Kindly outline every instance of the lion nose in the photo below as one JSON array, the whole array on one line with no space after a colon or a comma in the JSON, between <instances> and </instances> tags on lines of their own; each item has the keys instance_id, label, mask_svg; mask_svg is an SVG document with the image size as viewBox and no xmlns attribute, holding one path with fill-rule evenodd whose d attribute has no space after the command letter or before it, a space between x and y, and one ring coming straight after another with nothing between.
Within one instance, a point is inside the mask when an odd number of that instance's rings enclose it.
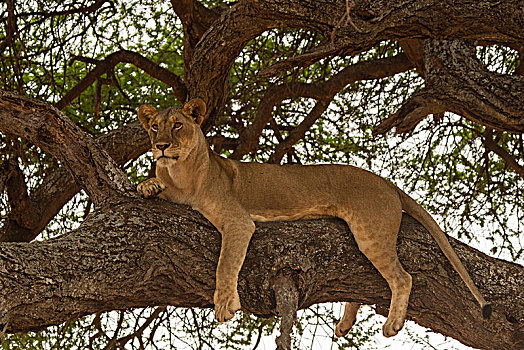
<instances>
[{"instance_id":1,"label":"lion nose","mask_svg":"<svg viewBox=\"0 0 524 350\"><path fill-rule=\"evenodd\" d=\"M169 147L171 145L169 144L156 144L155 147L160 150L163 151Z\"/></svg>"}]
</instances>

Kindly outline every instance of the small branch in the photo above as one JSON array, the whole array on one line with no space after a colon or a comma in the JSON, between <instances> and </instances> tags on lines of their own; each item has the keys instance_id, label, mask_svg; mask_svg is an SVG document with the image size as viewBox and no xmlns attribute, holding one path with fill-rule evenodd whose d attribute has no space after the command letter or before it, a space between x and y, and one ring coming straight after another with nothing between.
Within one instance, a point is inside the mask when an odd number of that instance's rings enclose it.
<instances>
[{"instance_id":1,"label":"small branch","mask_svg":"<svg viewBox=\"0 0 524 350\"><path fill-rule=\"evenodd\" d=\"M282 158L294 144L304 137L306 133L327 108L334 96L329 96L324 99L318 100L314 107L306 117L295 129L290 132L288 136L284 141L280 142L271 156L268 162L278 164Z\"/></svg>"},{"instance_id":2,"label":"small branch","mask_svg":"<svg viewBox=\"0 0 524 350\"><path fill-rule=\"evenodd\" d=\"M518 175L524 179L524 167L520 166L516 160L514 156L513 156L497 144L497 143L493 138L493 129L486 129L486 131L482 134L483 138L483 142L486 149L495 153L502 159L506 162L507 165L515 171Z\"/></svg>"},{"instance_id":3,"label":"small branch","mask_svg":"<svg viewBox=\"0 0 524 350\"><path fill-rule=\"evenodd\" d=\"M254 120L244 131L240 136L238 146L229 158L239 160L246 154L255 151L258 147L258 140L263 130L271 118L274 106L285 98L310 97L318 99L325 97L325 92L322 88L322 84L288 83L269 87L261 101L257 109L257 113Z\"/></svg>"},{"instance_id":4,"label":"small branch","mask_svg":"<svg viewBox=\"0 0 524 350\"><path fill-rule=\"evenodd\" d=\"M377 126L373 129L373 135L384 134L394 128L396 133L405 133L415 128L416 125L429 114L439 115L445 111L438 98L434 97L433 92L424 88L413 94L408 100L406 100L398 111L384 120Z\"/></svg>"},{"instance_id":5,"label":"small branch","mask_svg":"<svg viewBox=\"0 0 524 350\"><path fill-rule=\"evenodd\" d=\"M273 317L265 319L258 327L257 330L258 330L258 334L257 339L252 349L252 350L256 350L257 349L262 337L264 327L268 325L273 319Z\"/></svg>"},{"instance_id":6,"label":"small branch","mask_svg":"<svg viewBox=\"0 0 524 350\"><path fill-rule=\"evenodd\" d=\"M183 104L186 100L187 92L185 84L179 76L166 69L137 53L126 50L121 50L107 56L104 60L97 61L95 68L92 70L60 100L55 105L58 109L62 109L70 103L97 80L100 76L112 70L118 63L130 63L141 69L151 76L163 82L172 88L176 98Z\"/></svg>"},{"instance_id":7,"label":"small branch","mask_svg":"<svg viewBox=\"0 0 524 350\"><path fill-rule=\"evenodd\" d=\"M292 273L283 273L274 278L273 289L275 294L276 306L276 310L279 316L281 316L280 335L276 338L277 350L291 350L291 335L293 327L296 322L299 294L295 279L293 277Z\"/></svg>"},{"instance_id":8,"label":"small branch","mask_svg":"<svg viewBox=\"0 0 524 350\"><path fill-rule=\"evenodd\" d=\"M155 309L147 319L137 330L132 333L117 340L116 341L117 344L122 347L133 338L135 337L139 338L147 327L163 312L166 310L166 306L162 306L160 307L156 307Z\"/></svg>"},{"instance_id":9,"label":"small branch","mask_svg":"<svg viewBox=\"0 0 524 350\"><path fill-rule=\"evenodd\" d=\"M73 14L82 13L91 13L96 11L101 8L104 3L109 2L113 7L112 0L96 0L92 5L85 7L81 7L77 9L73 9L60 11L55 11L49 12L45 11L27 12L23 12L17 15L19 17L34 16L41 16L45 18L60 16L65 16Z\"/></svg>"}]
</instances>

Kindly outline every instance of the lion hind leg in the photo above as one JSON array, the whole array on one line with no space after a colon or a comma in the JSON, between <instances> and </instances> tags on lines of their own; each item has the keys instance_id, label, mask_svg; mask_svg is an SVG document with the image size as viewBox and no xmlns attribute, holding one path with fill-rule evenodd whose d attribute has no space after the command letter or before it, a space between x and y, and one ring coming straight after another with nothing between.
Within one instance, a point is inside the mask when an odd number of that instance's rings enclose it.
<instances>
[{"instance_id":1,"label":"lion hind leg","mask_svg":"<svg viewBox=\"0 0 524 350\"><path fill-rule=\"evenodd\" d=\"M343 315L341 319L338 323L335 329L335 335L338 337L342 337L348 334L349 331L355 323L357 314L360 307L360 303L350 302L346 302L344 311Z\"/></svg>"},{"instance_id":2,"label":"lion hind leg","mask_svg":"<svg viewBox=\"0 0 524 350\"><path fill-rule=\"evenodd\" d=\"M403 268L398 259L396 248L397 235L400 224L400 214L397 218L390 215L390 219L381 223L360 221L357 225L348 222L361 252L366 256L381 274L389 285L392 293L389 312L387 319L383 327L383 333L385 337L390 337L396 335L403 327L406 315L412 283L412 277Z\"/></svg>"}]
</instances>

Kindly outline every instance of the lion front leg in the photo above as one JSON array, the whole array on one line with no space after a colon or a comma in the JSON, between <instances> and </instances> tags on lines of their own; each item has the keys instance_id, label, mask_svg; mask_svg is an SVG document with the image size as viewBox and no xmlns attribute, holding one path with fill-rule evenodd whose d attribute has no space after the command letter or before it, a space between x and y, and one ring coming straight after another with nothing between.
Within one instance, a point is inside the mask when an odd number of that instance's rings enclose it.
<instances>
[{"instance_id":1,"label":"lion front leg","mask_svg":"<svg viewBox=\"0 0 524 350\"><path fill-rule=\"evenodd\" d=\"M237 287L238 275L243 264L251 237L255 230L255 226L252 220L244 222L237 222L229 224L222 234L222 239L221 250L216 273L216 289L214 294L215 314L215 319L220 322L224 322L232 319L236 311L241 308Z\"/></svg>"},{"instance_id":2,"label":"lion front leg","mask_svg":"<svg viewBox=\"0 0 524 350\"><path fill-rule=\"evenodd\" d=\"M255 225L246 211L241 208L228 208L223 211L215 211L212 215L208 215L204 209L202 212L213 224L220 232L222 236L221 250L216 272L216 289L214 294L215 314L215 319L220 322L224 322L233 318L236 311L241 308L237 287L238 275L243 264L251 237L255 229Z\"/></svg>"},{"instance_id":3,"label":"lion front leg","mask_svg":"<svg viewBox=\"0 0 524 350\"><path fill-rule=\"evenodd\" d=\"M144 181L137 186L137 192L141 195L146 198L155 196L164 191L167 187L161 180L155 177L156 178L151 178Z\"/></svg>"}]
</instances>

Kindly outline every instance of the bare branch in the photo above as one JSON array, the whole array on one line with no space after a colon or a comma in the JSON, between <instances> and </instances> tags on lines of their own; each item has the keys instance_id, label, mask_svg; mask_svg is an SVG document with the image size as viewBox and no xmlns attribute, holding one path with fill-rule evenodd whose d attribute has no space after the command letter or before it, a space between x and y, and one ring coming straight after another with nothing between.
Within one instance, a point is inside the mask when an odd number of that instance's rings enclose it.
<instances>
[{"instance_id":1,"label":"bare branch","mask_svg":"<svg viewBox=\"0 0 524 350\"><path fill-rule=\"evenodd\" d=\"M269 87L257 109L257 114L252 124L247 127L240 137L240 143L230 159L241 159L244 155L257 149L258 145L258 140L264 128L270 120L274 106L284 99L302 97L313 98L324 102L318 102L315 112L310 112L310 118L293 134L291 139L281 146L278 152L282 154L301 138L306 131L303 127L307 125L311 126L326 108L325 101L331 101L334 95L347 85L359 80L376 79L393 75L416 67L408 59L404 53L395 56L371 61L360 62L345 68L325 82L316 84L296 83L290 83ZM274 161L280 161L281 155L275 155Z\"/></svg>"},{"instance_id":2,"label":"bare branch","mask_svg":"<svg viewBox=\"0 0 524 350\"><path fill-rule=\"evenodd\" d=\"M518 164L514 156L509 153L500 146L497 143L493 138L493 129L487 129L483 134L482 132L484 147L485 145L486 149L495 153L506 162L507 165L517 173L520 177L524 178L524 167Z\"/></svg>"},{"instance_id":3,"label":"bare branch","mask_svg":"<svg viewBox=\"0 0 524 350\"><path fill-rule=\"evenodd\" d=\"M36 16L40 16L46 18L61 16L65 16L73 14L82 13L90 13L95 12L102 7L103 3L110 3L111 7L113 5L111 0L96 0L92 5L75 9L64 10L60 11L45 11L23 12L19 13L17 17Z\"/></svg>"},{"instance_id":4,"label":"bare branch","mask_svg":"<svg viewBox=\"0 0 524 350\"><path fill-rule=\"evenodd\" d=\"M304 137L306 133L327 108L332 100L334 96L328 96L328 97L317 101L316 105L314 107L297 127L289 133L288 137L284 141L279 143L275 149L274 153L270 156L269 163L280 163L282 158L294 144Z\"/></svg>"}]
</instances>

